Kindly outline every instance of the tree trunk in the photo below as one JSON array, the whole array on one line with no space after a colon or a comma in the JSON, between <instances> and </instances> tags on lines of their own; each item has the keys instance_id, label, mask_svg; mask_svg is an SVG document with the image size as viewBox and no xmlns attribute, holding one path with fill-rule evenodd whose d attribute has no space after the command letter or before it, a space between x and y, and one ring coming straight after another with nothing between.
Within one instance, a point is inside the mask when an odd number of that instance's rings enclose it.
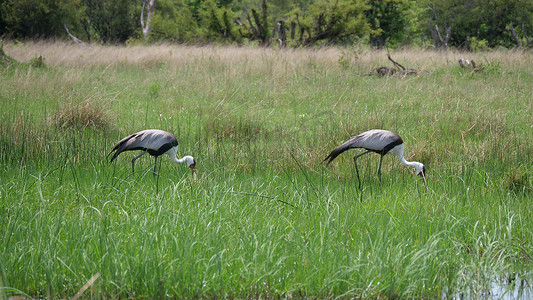
<instances>
[{"instance_id":1,"label":"tree trunk","mask_svg":"<svg viewBox=\"0 0 533 300\"><path fill-rule=\"evenodd\" d=\"M433 5L432 10L433 13L431 18L430 18L428 23L429 29L433 38L435 47L437 49L447 50L448 44L449 38L450 40L451 30L451 25L447 27L445 24L446 31L446 35L443 37L440 31L438 24L438 15L436 11L435 5ZM433 18L435 22L434 26L433 27L432 22Z\"/></svg>"},{"instance_id":2,"label":"tree trunk","mask_svg":"<svg viewBox=\"0 0 533 300\"><path fill-rule=\"evenodd\" d=\"M268 34L266 29L267 24L263 22L267 19L263 19L262 21L259 15L255 9L252 9L252 14L257 27L258 35L258 36L260 40L260 44L264 46L268 45ZM263 9L267 9L266 8L265 0L263 2ZM263 17L265 13L263 11Z\"/></svg>"},{"instance_id":3,"label":"tree trunk","mask_svg":"<svg viewBox=\"0 0 533 300\"><path fill-rule=\"evenodd\" d=\"M524 23L523 25L522 23L522 32L525 38L526 42L526 47L530 47L533 46L533 38L529 38L529 37L526 32L525 27Z\"/></svg>"},{"instance_id":4,"label":"tree trunk","mask_svg":"<svg viewBox=\"0 0 533 300\"><path fill-rule=\"evenodd\" d=\"M511 34L515 40L516 43L519 48L523 47L522 46L522 44L518 35L513 25L508 25L507 27L506 25L506 30L508 30Z\"/></svg>"},{"instance_id":5,"label":"tree trunk","mask_svg":"<svg viewBox=\"0 0 533 300\"><path fill-rule=\"evenodd\" d=\"M292 21L291 24L291 32L290 36L291 40L294 40L295 39L296 25L297 25L296 22Z\"/></svg>"},{"instance_id":6,"label":"tree trunk","mask_svg":"<svg viewBox=\"0 0 533 300\"><path fill-rule=\"evenodd\" d=\"M247 15L247 19L254 39L259 39L259 33L258 29L254 26L250 16L248 12Z\"/></svg>"},{"instance_id":7,"label":"tree trunk","mask_svg":"<svg viewBox=\"0 0 533 300\"><path fill-rule=\"evenodd\" d=\"M514 27L511 23L510 25L507 25L505 29L510 32L513 37L514 38L518 48L528 48L532 45L533 39L530 39L526 33L524 24L522 24L522 33L526 41L522 41L519 36Z\"/></svg>"},{"instance_id":8,"label":"tree trunk","mask_svg":"<svg viewBox=\"0 0 533 300\"><path fill-rule=\"evenodd\" d=\"M283 20L279 20L277 23L278 39L281 48L286 47L286 32L285 25Z\"/></svg>"},{"instance_id":9,"label":"tree trunk","mask_svg":"<svg viewBox=\"0 0 533 300\"><path fill-rule=\"evenodd\" d=\"M141 24L143 35L146 41L148 38L149 33L151 30L150 24L151 22L152 14L154 10L155 4L155 0L144 0L143 5L141 12ZM145 22L144 17L145 7L147 11L146 20Z\"/></svg>"}]
</instances>

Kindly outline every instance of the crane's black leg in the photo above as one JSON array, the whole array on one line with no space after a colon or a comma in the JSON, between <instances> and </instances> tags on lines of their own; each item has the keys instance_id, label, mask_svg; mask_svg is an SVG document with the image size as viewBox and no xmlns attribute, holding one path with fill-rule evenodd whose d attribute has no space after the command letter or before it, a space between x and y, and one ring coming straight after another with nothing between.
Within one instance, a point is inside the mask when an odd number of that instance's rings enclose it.
<instances>
[{"instance_id":1,"label":"crane's black leg","mask_svg":"<svg viewBox=\"0 0 533 300\"><path fill-rule=\"evenodd\" d=\"M155 160L153 174L156 175L157 175L156 170L157 164L157 160L158 156L155 156Z\"/></svg>"},{"instance_id":2,"label":"crane's black leg","mask_svg":"<svg viewBox=\"0 0 533 300\"><path fill-rule=\"evenodd\" d=\"M381 167L382 163L383 155L381 155L380 160L379 166L378 169L378 175L379 181L381 184Z\"/></svg>"},{"instance_id":3,"label":"crane's black leg","mask_svg":"<svg viewBox=\"0 0 533 300\"><path fill-rule=\"evenodd\" d=\"M144 152L143 152L139 155L133 158L132 161L132 172L134 173L135 160L147 153L145 150Z\"/></svg>"},{"instance_id":4,"label":"crane's black leg","mask_svg":"<svg viewBox=\"0 0 533 300\"><path fill-rule=\"evenodd\" d=\"M367 151L361 154L354 156L354 162L357 176L359 183L359 188L361 188L361 182L359 176L357 164L356 162L357 158L370 152L372 151L369 151L371 150Z\"/></svg>"}]
</instances>

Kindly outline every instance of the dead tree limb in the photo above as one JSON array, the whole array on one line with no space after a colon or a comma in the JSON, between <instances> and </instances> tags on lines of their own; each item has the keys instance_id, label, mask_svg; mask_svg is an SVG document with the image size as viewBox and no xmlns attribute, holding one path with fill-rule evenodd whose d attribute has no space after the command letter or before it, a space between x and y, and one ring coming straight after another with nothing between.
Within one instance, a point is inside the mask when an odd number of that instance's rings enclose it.
<instances>
[{"instance_id":1,"label":"dead tree limb","mask_svg":"<svg viewBox=\"0 0 533 300\"><path fill-rule=\"evenodd\" d=\"M516 43L518 48L528 48L532 46L533 44L533 39L530 39L526 33L524 24L522 24L522 33L525 39L525 41L521 41L523 40L521 39L516 31L515 27L511 24L510 24L505 27L506 30L510 32Z\"/></svg>"},{"instance_id":2,"label":"dead tree limb","mask_svg":"<svg viewBox=\"0 0 533 300\"><path fill-rule=\"evenodd\" d=\"M513 25L511 24L509 25L507 25L505 29L510 32L512 36L515 40L515 42L520 49L522 47L522 43Z\"/></svg>"},{"instance_id":3,"label":"dead tree limb","mask_svg":"<svg viewBox=\"0 0 533 300\"><path fill-rule=\"evenodd\" d=\"M391 58L390 54L387 54L389 60L397 67L402 68L400 69L405 70L405 67L395 61Z\"/></svg>"},{"instance_id":4,"label":"dead tree limb","mask_svg":"<svg viewBox=\"0 0 533 300\"><path fill-rule=\"evenodd\" d=\"M394 60L392 58L389 53L387 55L389 60L393 63L395 67L390 67L382 66L375 69L375 73L380 76L388 76L395 75L395 74L401 77L404 77L408 75L417 75L418 71L411 69L405 68L405 67ZM363 74L366 75L373 75L373 73L369 73L371 74Z\"/></svg>"},{"instance_id":5,"label":"dead tree limb","mask_svg":"<svg viewBox=\"0 0 533 300\"><path fill-rule=\"evenodd\" d=\"M443 36L440 31L438 23L438 15L434 4L433 3L432 11L432 15L429 20L428 22L428 26L429 28L434 41L434 44L436 49L440 49L447 50L448 44L450 38L452 25L448 26L444 25L446 32L447 33ZM433 19L435 23L433 26L432 23Z\"/></svg>"},{"instance_id":6,"label":"dead tree limb","mask_svg":"<svg viewBox=\"0 0 533 300\"><path fill-rule=\"evenodd\" d=\"M72 41L81 46L86 46L86 44L82 41L70 33L70 32L67 27L65 23L63 25L65 30L66 30L67 35L71 38Z\"/></svg>"}]
</instances>

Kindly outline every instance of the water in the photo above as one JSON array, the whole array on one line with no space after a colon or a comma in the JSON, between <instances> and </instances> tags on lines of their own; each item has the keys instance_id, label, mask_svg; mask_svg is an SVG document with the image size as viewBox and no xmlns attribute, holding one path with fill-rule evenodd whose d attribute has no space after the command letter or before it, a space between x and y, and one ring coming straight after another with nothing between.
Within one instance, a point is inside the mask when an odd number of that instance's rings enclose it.
<instances>
[{"instance_id":1,"label":"water","mask_svg":"<svg viewBox=\"0 0 533 300\"><path fill-rule=\"evenodd\" d=\"M533 287L529 280L517 278L511 283L504 279L500 280L495 280L492 282L488 291L475 293L470 290L464 293L460 293L451 298L452 299L464 300L479 299L496 300L494 299L503 300L526 300L533 299ZM445 293L441 299L449 299Z\"/></svg>"},{"instance_id":2,"label":"water","mask_svg":"<svg viewBox=\"0 0 533 300\"><path fill-rule=\"evenodd\" d=\"M490 292L488 294L488 299L516 300L529 299L533 299L533 287L527 280L523 279L516 279L513 284L509 284L508 282L494 281L491 286Z\"/></svg>"}]
</instances>

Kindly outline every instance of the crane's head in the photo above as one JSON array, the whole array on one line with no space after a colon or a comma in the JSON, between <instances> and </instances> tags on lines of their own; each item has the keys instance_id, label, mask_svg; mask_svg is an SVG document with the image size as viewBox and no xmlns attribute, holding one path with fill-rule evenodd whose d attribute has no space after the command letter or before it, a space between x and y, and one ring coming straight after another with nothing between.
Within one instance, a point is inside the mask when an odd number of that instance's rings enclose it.
<instances>
[{"instance_id":1,"label":"crane's head","mask_svg":"<svg viewBox=\"0 0 533 300\"><path fill-rule=\"evenodd\" d=\"M425 166L421 163L417 162L413 162L413 164L416 170L416 175L418 175L422 177L424 181L424 185L426 185L425 173L426 171Z\"/></svg>"},{"instance_id":2,"label":"crane's head","mask_svg":"<svg viewBox=\"0 0 533 300\"><path fill-rule=\"evenodd\" d=\"M195 169L196 165L196 160L191 156L186 156L183 158L187 164L187 167L191 169L193 174L194 174Z\"/></svg>"}]
</instances>

